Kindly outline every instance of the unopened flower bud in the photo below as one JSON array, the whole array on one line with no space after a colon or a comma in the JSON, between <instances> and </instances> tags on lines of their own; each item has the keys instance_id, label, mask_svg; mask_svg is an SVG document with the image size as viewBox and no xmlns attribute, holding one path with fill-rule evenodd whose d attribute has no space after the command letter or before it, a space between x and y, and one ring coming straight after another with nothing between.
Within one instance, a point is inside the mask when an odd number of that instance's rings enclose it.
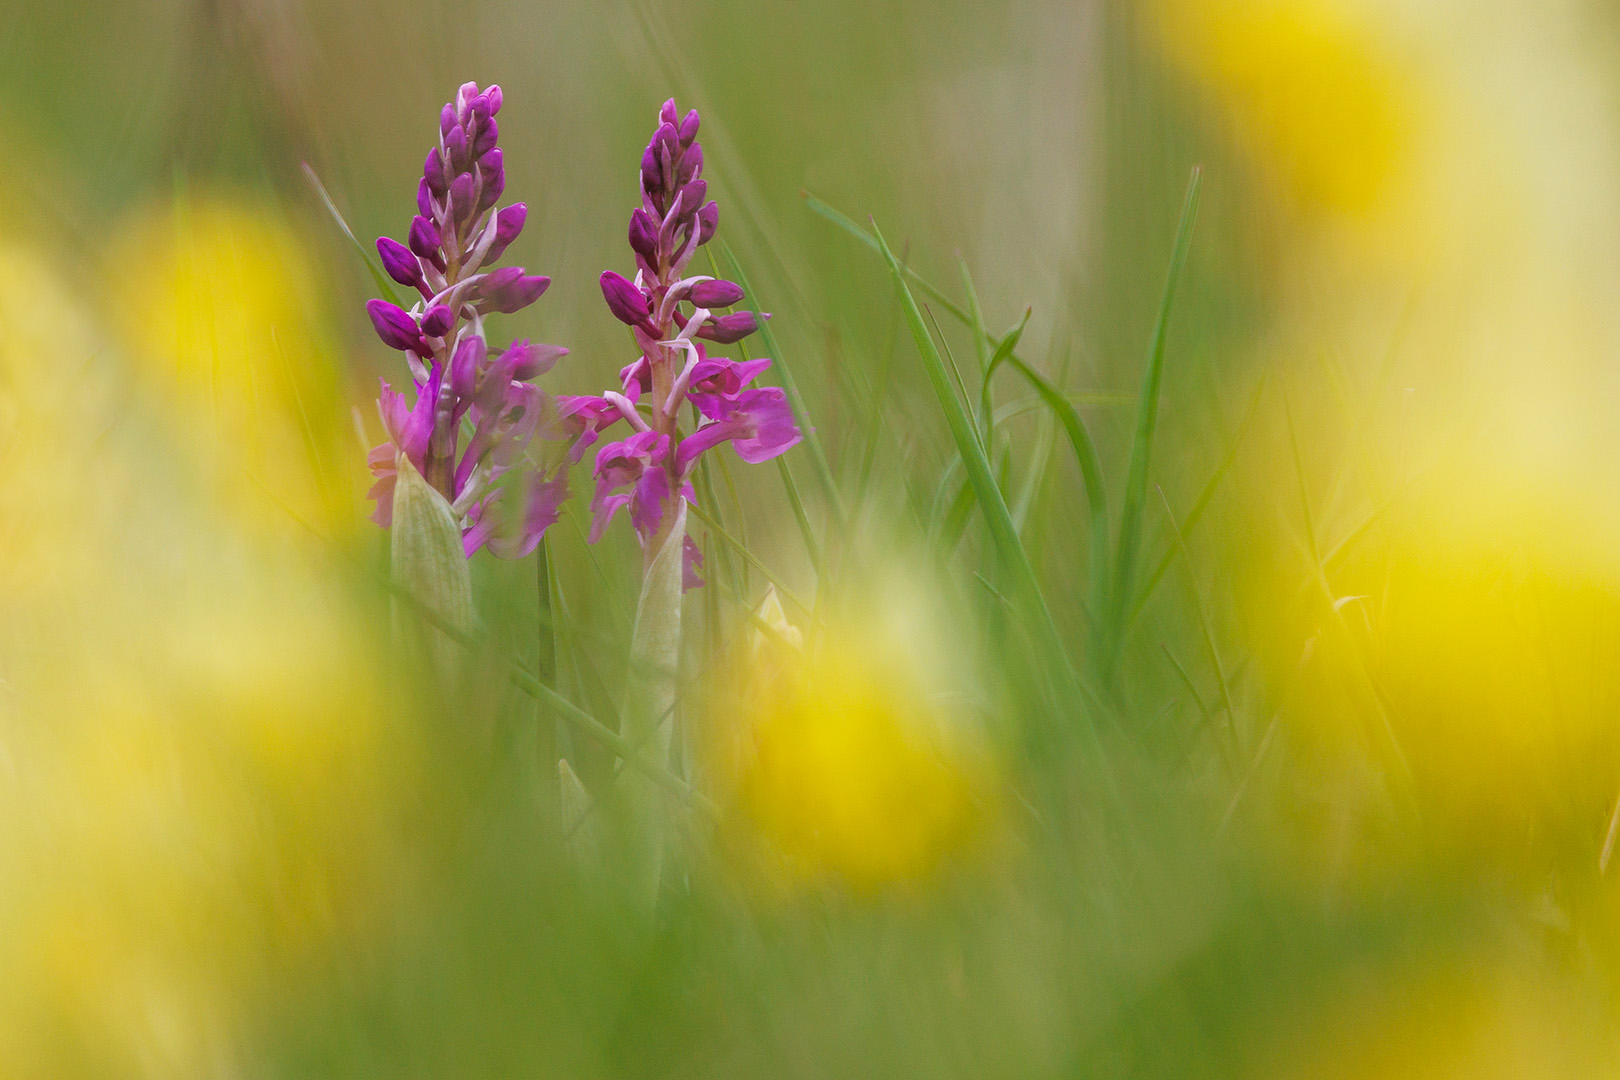
<instances>
[{"instance_id":1,"label":"unopened flower bud","mask_svg":"<svg viewBox=\"0 0 1620 1080\"><path fill-rule=\"evenodd\" d=\"M441 237L437 228L427 217L418 216L413 219L408 238L408 245L411 251L420 258L431 263L442 271L444 264L441 248Z\"/></svg>"},{"instance_id":2,"label":"unopened flower bud","mask_svg":"<svg viewBox=\"0 0 1620 1080\"><path fill-rule=\"evenodd\" d=\"M422 335L429 337L442 337L449 331L454 321L454 314L450 306L439 304L430 308L423 316L420 324Z\"/></svg>"},{"instance_id":3,"label":"unopened flower bud","mask_svg":"<svg viewBox=\"0 0 1620 1080\"><path fill-rule=\"evenodd\" d=\"M450 219L458 222L469 218L474 214L473 197L474 180L471 174L463 172L457 176L451 184L448 197Z\"/></svg>"},{"instance_id":4,"label":"unopened flower bud","mask_svg":"<svg viewBox=\"0 0 1620 1080\"><path fill-rule=\"evenodd\" d=\"M414 318L398 306L379 299L374 299L367 302L367 312L380 339L388 346L400 350L410 350L427 353L420 330Z\"/></svg>"},{"instance_id":5,"label":"unopened flower bud","mask_svg":"<svg viewBox=\"0 0 1620 1080\"><path fill-rule=\"evenodd\" d=\"M419 260L412 252L403 245L388 237L380 237L377 241L377 247L385 272L395 281L403 285L413 287L422 281L423 276Z\"/></svg>"},{"instance_id":6,"label":"unopened flower bud","mask_svg":"<svg viewBox=\"0 0 1620 1080\"><path fill-rule=\"evenodd\" d=\"M697 217L699 231L698 244L705 244L712 238L717 228L718 218L718 204L711 201L698 210Z\"/></svg>"},{"instance_id":7,"label":"unopened flower bud","mask_svg":"<svg viewBox=\"0 0 1620 1080\"><path fill-rule=\"evenodd\" d=\"M479 123L470 151L473 157L480 157L489 152L496 146L498 139L498 124L486 115Z\"/></svg>"},{"instance_id":8,"label":"unopened flower bud","mask_svg":"<svg viewBox=\"0 0 1620 1080\"><path fill-rule=\"evenodd\" d=\"M484 338L474 333L465 337L458 346L452 358L450 369L450 381L453 392L459 397L467 398L473 395L478 370L483 367L488 352Z\"/></svg>"},{"instance_id":9,"label":"unopened flower bud","mask_svg":"<svg viewBox=\"0 0 1620 1080\"><path fill-rule=\"evenodd\" d=\"M693 180L700 174L703 163L703 156L701 144L694 144L683 156L676 174L676 183L685 184Z\"/></svg>"},{"instance_id":10,"label":"unopened flower bud","mask_svg":"<svg viewBox=\"0 0 1620 1080\"><path fill-rule=\"evenodd\" d=\"M604 271L600 278L600 285L606 302L616 318L631 326L646 326L649 314L649 303L642 291L633 283L613 271Z\"/></svg>"},{"instance_id":11,"label":"unopened flower bud","mask_svg":"<svg viewBox=\"0 0 1620 1080\"><path fill-rule=\"evenodd\" d=\"M525 275L521 267L508 267L496 272L482 284L483 302L478 305L481 311L495 311L508 314L518 311L537 300L549 286L551 278L541 275Z\"/></svg>"},{"instance_id":12,"label":"unopened flower bud","mask_svg":"<svg viewBox=\"0 0 1620 1080\"><path fill-rule=\"evenodd\" d=\"M696 336L708 339L721 344L732 344L754 333L758 328L758 320L753 312L741 311L716 318L696 331Z\"/></svg>"},{"instance_id":13,"label":"unopened flower bud","mask_svg":"<svg viewBox=\"0 0 1620 1080\"><path fill-rule=\"evenodd\" d=\"M444 143L450 166L454 169L459 170L464 169L469 159L468 152L468 143L465 130L461 125L457 123L444 138Z\"/></svg>"},{"instance_id":14,"label":"unopened flower bud","mask_svg":"<svg viewBox=\"0 0 1620 1080\"><path fill-rule=\"evenodd\" d=\"M743 289L735 283L729 281L712 279L694 284L687 297L698 307L711 308L728 307L741 301L745 295Z\"/></svg>"},{"instance_id":15,"label":"unopened flower bud","mask_svg":"<svg viewBox=\"0 0 1620 1080\"><path fill-rule=\"evenodd\" d=\"M643 209L637 208L632 214L629 227L629 243L632 249L650 262L656 259L657 226Z\"/></svg>"},{"instance_id":16,"label":"unopened flower bud","mask_svg":"<svg viewBox=\"0 0 1620 1080\"><path fill-rule=\"evenodd\" d=\"M519 202L498 210L496 217L496 234L484 261L487 265L497 260L520 234L525 224L527 211L526 204Z\"/></svg>"}]
</instances>

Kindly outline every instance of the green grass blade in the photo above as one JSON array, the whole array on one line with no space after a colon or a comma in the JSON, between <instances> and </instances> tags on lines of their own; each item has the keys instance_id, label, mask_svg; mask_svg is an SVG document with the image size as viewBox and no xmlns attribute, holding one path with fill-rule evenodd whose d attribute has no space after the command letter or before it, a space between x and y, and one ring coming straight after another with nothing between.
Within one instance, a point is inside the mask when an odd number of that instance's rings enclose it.
<instances>
[{"instance_id":1,"label":"green grass blade","mask_svg":"<svg viewBox=\"0 0 1620 1080\"><path fill-rule=\"evenodd\" d=\"M1092 568L1091 604L1096 607L1105 602L1108 550L1108 517L1100 461L1090 435L1072 402L1035 369L1009 350L1004 359L1029 380L1050 408L1057 413L1077 457L1086 486L1091 530ZM806 191L800 193L810 209L893 262L893 257L875 236L846 215ZM975 325L971 314L955 303L940 290L907 266L902 265L898 272L966 325Z\"/></svg>"},{"instance_id":2,"label":"green grass blade","mask_svg":"<svg viewBox=\"0 0 1620 1080\"><path fill-rule=\"evenodd\" d=\"M1155 434L1168 328L1178 283L1187 259L1198 209L1202 180L1202 169L1195 167L1190 178L1143 378L1122 506L1114 569L1112 604L1116 628L1122 624L1131 589L1135 560L1140 543L1151 453Z\"/></svg>"},{"instance_id":3,"label":"green grass blade","mask_svg":"<svg viewBox=\"0 0 1620 1080\"><path fill-rule=\"evenodd\" d=\"M852 235L874 251L883 254L886 248L873 235L855 221L808 192L801 190L801 195L810 209ZM966 325L973 326L973 319L968 312L949 298L945 293L922 277L908 265L902 264L903 275L914 283L942 308Z\"/></svg>"},{"instance_id":4,"label":"green grass blade","mask_svg":"<svg viewBox=\"0 0 1620 1080\"><path fill-rule=\"evenodd\" d=\"M996 344L985 365L980 398L980 418L985 430L984 439L986 445L990 445L994 414L993 379L997 370L1012 354L1022 337L1032 313L1032 308L1027 306L1018 324L1008 330ZM981 344L988 348L989 342L985 337L980 337Z\"/></svg>"},{"instance_id":5,"label":"green grass blade","mask_svg":"<svg viewBox=\"0 0 1620 1080\"><path fill-rule=\"evenodd\" d=\"M906 275L874 224L873 233L891 272L909 326L989 530L998 555L1009 572L1036 647L1043 652L1053 674L1078 696L1079 680L1065 650L1042 591L1018 534L985 452L979 444L967 411L953 390L943 358L929 333L917 304L906 282ZM1100 756L1101 748L1089 712L1081 710L1081 725Z\"/></svg>"},{"instance_id":6,"label":"green grass blade","mask_svg":"<svg viewBox=\"0 0 1620 1080\"><path fill-rule=\"evenodd\" d=\"M822 558L820 548L801 496L785 457L780 456L775 459L783 485L802 536L809 559L819 578L822 571Z\"/></svg>"},{"instance_id":7,"label":"green grass blade","mask_svg":"<svg viewBox=\"0 0 1620 1080\"><path fill-rule=\"evenodd\" d=\"M974 344L980 363L981 390L975 419L981 434L981 441L986 447L991 445L993 406L992 384L991 379L993 372L991 337L987 329L979 299L965 260L958 255L957 263L968 305Z\"/></svg>"},{"instance_id":8,"label":"green grass blade","mask_svg":"<svg viewBox=\"0 0 1620 1080\"><path fill-rule=\"evenodd\" d=\"M393 281L386 276L375 256L361 243L344 218L327 191L311 167L305 162L302 169L306 178L341 231L350 242L367 268L383 298L398 306L407 307L396 291Z\"/></svg>"}]
</instances>

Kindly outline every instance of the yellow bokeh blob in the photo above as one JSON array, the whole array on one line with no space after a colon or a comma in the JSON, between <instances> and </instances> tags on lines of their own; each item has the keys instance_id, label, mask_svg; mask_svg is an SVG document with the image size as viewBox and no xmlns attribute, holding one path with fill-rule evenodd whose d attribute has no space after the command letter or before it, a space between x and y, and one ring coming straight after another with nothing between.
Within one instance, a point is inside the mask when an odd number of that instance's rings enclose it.
<instances>
[{"instance_id":1,"label":"yellow bokeh blob","mask_svg":"<svg viewBox=\"0 0 1620 1080\"><path fill-rule=\"evenodd\" d=\"M787 882L832 881L863 891L925 878L965 844L984 821L987 771L976 743L942 704L940 690L913 650L862 619L840 620L807 647L784 618L772 595L764 613L777 628L775 634L756 634L737 697L725 708L713 747L719 751L721 775L733 785L736 806L747 832L764 844L766 863Z\"/></svg>"},{"instance_id":2,"label":"yellow bokeh blob","mask_svg":"<svg viewBox=\"0 0 1620 1080\"><path fill-rule=\"evenodd\" d=\"M1374 13L1357 13L1336 0L1240 0L1230 3L1209 3L1204 0L1156 0L1149 6L1155 35L1176 67L1216 93L1223 115L1234 132L1305 207L1358 216L1375 206L1387 192L1407 150L1413 87L1394 55Z\"/></svg>"},{"instance_id":3,"label":"yellow bokeh blob","mask_svg":"<svg viewBox=\"0 0 1620 1080\"><path fill-rule=\"evenodd\" d=\"M364 472L356 466L352 429L341 390L339 354L331 334L322 274L295 224L273 208L249 200L216 196L184 200L132 220L113 249L109 263L119 332L137 375L164 416L165 427L184 440L208 472L220 498L256 524L276 529L298 518L345 535L357 528L355 490Z\"/></svg>"}]
</instances>

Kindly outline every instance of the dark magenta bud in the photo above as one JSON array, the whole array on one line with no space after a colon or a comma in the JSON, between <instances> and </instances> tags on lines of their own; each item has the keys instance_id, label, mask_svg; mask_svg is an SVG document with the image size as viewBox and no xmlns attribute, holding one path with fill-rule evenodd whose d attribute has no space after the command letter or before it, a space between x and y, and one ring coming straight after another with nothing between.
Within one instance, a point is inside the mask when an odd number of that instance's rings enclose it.
<instances>
[{"instance_id":1,"label":"dark magenta bud","mask_svg":"<svg viewBox=\"0 0 1620 1080\"><path fill-rule=\"evenodd\" d=\"M416 216L412 222L408 237L408 244L411 251L420 258L431 262L442 270L443 260L441 252L441 237L437 228L429 219L423 216Z\"/></svg>"},{"instance_id":2,"label":"dark magenta bud","mask_svg":"<svg viewBox=\"0 0 1620 1080\"><path fill-rule=\"evenodd\" d=\"M468 144L464 127L458 124L444 137L444 144L450 165L453 169L460 170L465 168L469 160L468 151Z\"/></svg>"},{"instance_id":3,"label":"dark magenta bud","mask_svg":"<svg viewBox=\"0 0 1620 1080\"><path fill-rule=\"evenodd\" d=\"M718 217L718 204L712 201L700 208L697 214L697 220L699 229L698 240L699 245L706 244L713 236L717 229Z\"/></svg>"},{"instance_id":4,"label":"dark magenta bud","mask_svg":"<svg viewBox=\"0 0 1620 1080\"><path fill-rule=\"evenodd\" d=\"M381 340L390 347L400 350L415 350L425 355L429 352L422 341L420 331L414 318L398 306L379 299L372 299L366 305L368 314Z\"/></svg>"},{"instance_id":5,"label":"dark magenta bud","mask_svg":"<svg viewBox=\"0 0 1620 1080\"><path fill-rule=\"evenodd\" d=\"M481 336L474 334L463 339L453 355L450 368L450 379L453 392L460 398L470 398L473 394L479 369L483 367L487 352L485 340Z\"/></svg>"},{"instance_id":6,"label":"dark magenta bud","mask_svg":"<svg viewBox=\"0 0 1620 1080\"><path fill-rule=\"evenodd\" d=\"M690 147L696 137L700 123L698 111L694 109L687 113L679 125L678 130L679 139L683 147Z\"/></svg>"},{"instance_id":7,"label":"dark magenta bud","mask_svg":"<svg viewBox=\"0 0 1620 1080\"><path fill-rule=\"evenodd\" d=\"M490 112L488 99L486 94L480 92L467 101L467 112L481 123L489 118Z\"/></svg>"},{"instance_id":8,"label":"dark magenta bud","mask_svg":"<svg viewBox=\"0 0 1620 1080\"><path fill-rule=\"evenodd\" d=\"M522 309L537 300L551 283L547 276L527 276L521 267L503 267L492 272L478 285L482 298L478 305L481 312L495 311L510 314Z\"/></svg>"},{"instance_id":9,"label":"dark magenta bud","mask_svg":"<svg viewBox=\"0 0 1620 1080\"><path fill-rule=\"evenodd\" d=\"M650 194L660 192L663 186L661 165L655 144L649 144L644 152L641 165L641 174L644 190Z\"/></svg>"},{"instance_id":10,"label":"dark magenta bud","mask_svg":"<svg viewBox=\"0 0 1620 1080\"><path fill-rule=\"evenodd\" d=\"M441 136L446 136L457 123L457 114L454 106L448 103L441 108L440 126Z\"/></svg>"},{"instance_id":11,"label":"dark magenta bud","mask_svg":"<svg viewBox=\"0 0 1620 1080\"><path fill-rule=\"evenodd\" d=\"M549 371L561 357L568 353L567 349L560 346L545 344L535 344L526 340L514 344L507 352L506 356L510 356L513 351L521 348L523 351L513 358L512 377L518 380L527 380L535 378Z\"/></svg>"},{"instance_id":12,"label":"dark magenta bud","mask_svg":"<svg viewBox=\"0 0 1620 1080\"><path fill-rule=\"evenodd\" d=\"M700 307L709 308L728 307L741 301L745 295L743 289L735 283L723 280L710 280L701 282L693 286L688 295L690 301Z\"/></svg>"},{"instance_id":13,"label":"dark magenta bud","mask_svg":"<svg viewBox=\"0 0 1620 1080\"><path fill-rule=\"evenodd\" d=\"M758 330L758 320L753 312L743 311L725 315L707 323L697 331L695 336L705 338L721 344L730 344L739 341Z\"/></svg>"},{"instance_id":14,"label":"dark magenta bud","mask_svg":"<svg viewBox=\"0 0 1620 1080\"><path fill-rule=\"evenodd\" d=\"M707 195L707 182L699 179L686 184L680 191L680 202L682 218L695 213L705 202Z\"/></svg>"},{"instance_id":15,"label":"dark magenta bud","mask_svg":"<svg viewBox=\"0 0 1620 1080\"><path fill-rule=\"evenodd\" d=\"M505 185L505 178L502 153L499 149L491 149L478 161L478 169L482 182L479 204L480 211L493 205L504 191Z\"/></svg>"},{"instance_id":16,"label":"dark magenta bud","mask_svg":"<svg viewBox=\"0 0 1620 1080\"><path fill-rule=\"evenodd\" d=\"M471 217L475 210L473 203L473 193L474 181L471 173L460 173L451 184L448 197L449 201L449 213L451 220L460 221Z\"/></svg>"},{"instance_id":17,"label":"dark magenta bud","mask_svg":"<svg viewBox=\"0 0 1620 1080\"><path fill-rule=\"evenodd\" d=\"M423 316L420 324L422 335L429 337L442 337L449 331L454 321L454 315L451 308L446 305L439 304L432 306Z\"/></svg>"},{"instance_id":18,"label":"dark magenta bud","mask_svg":"<svg viewBox=\"0 0 1620 1080\"><path fill-rule=\"evenodd\" d=\"M661 149L667 149L672 157L679 151L679 142L677 130L673 122L667 121L658 128L653 137L652 145Z\"/></svg>"},{"instance_id":19,"label":"dark magenta bud","mask_svg":"<svg viewBox=\"0 0 1620 1080\"><path fill-rule=\"evenodd\" d=\"M425 177L424 178L419 181L417 196L417 206L420 214L431 219L434 215L433 194Z\"/></svg>"},{"instance_id":20,"label":"dark magenta bud","mask_svg":"<svg viewBox=\"0 0 1620 1080\"><path fill-rule=\"evenodd\" d=\"M496 216L496 234L484 261L486 265L493 263L520 234L526 221L526 203L515 203L499 210Z\"/></svg>"},{"instance_id":21,"label":"dark magenta bud","mask_svg":"<svg viewBox=\"0 0 1620 1080\"><path fill-rule=\"evenodd\" d=\"M471 148L471 153L475 158L483 156L495 148L498 140L498 125L494 120L486 117L478 124Z\"/></svg>"},{"instance_id":22,"label":"dark magenta bud","mask_svg":"<svg viewBox=\"0 0 1620 1080\"><path fill-rule=\"evenodd\" d=\"M639 208L633 211L630 221L628 237L631 248L650 262L656 259L657 227L645 210Z\"/></svg>"},{"instance_id":23,"label":"dark magenta bud","mask_svg":"<svg viewBox=\"0 0 1620 1080\"><path fill-rule=\"evenodd\" d=\"M676 124L679 115L675 101L671 98L666 100L661 106L659 116L662 123L672 125Z\"/></svg>"},{"instance_id":24,"label":"dark magenta bud","mask_svg":"<svg viewBox=\"0 0 1620 1080\"><path fill-rule=\"evenodd\" d=\"M379 237L376 244L384 269L393 280L403 285L413 287L422 281L423 276L419 260L409 249L388 237Z\"/></svg>"},{"instance_id":25,"label":"dark magenta bud","mask_svg":"<svg viewBox=\"0 0 1620 1080\"><path fill-rule=\"evenodd\" d=\"M600 278L600 284L605 299L614 316L628 325L647 328L650 309L648 298L634 283L613 271L604 271Z\"/></svg>"},{"instance_id":26,"label":"dark magenta bud","mask_svg":"<svg viewBox=\"0 0 1620 1080\"><path fill-rule=\"evenodd\" d=\"M492 84L484 91L489 103L489 114L492 116L499 112L503 102L503 92L498 84Z\"/></svg>"},{"instance_id":27,"label":"dark magenta bud","mask_svg":"<svg viewBox=\"0 0 1620 1080\"><path fill-rule=\"evenodd\" d=\"M428 152L423 169L423 177L429 188L435 195L442 196L447 189L443 158L438 147L434 147Z\"/></svg>"},{"instance_id":28,"label":"dark magenta bud","mask_svg":"<svg viewBox=\"0 0 1620 1080\"><path fill-rule=\"evenodd\" d=\"M513 268L519 270L519 276L511 282L492 289L486 289L484 294L488 309L507 314L514 313L535 302L549 288L550 278L543 275L523 275L521 268Z\"/></svg>"},{"instance_id":29,"label":"dark magenta bud","mask_svg":"<svg viewBox=\"0 0 1620 1080\"><path fill-rule=\"evenodd\" d=\"M685 184L694 180L701 172L703 161L703 157L701 145L695 144L686 151L677 169L676 178L678 184Z\"/></svg>"}]
</instances>

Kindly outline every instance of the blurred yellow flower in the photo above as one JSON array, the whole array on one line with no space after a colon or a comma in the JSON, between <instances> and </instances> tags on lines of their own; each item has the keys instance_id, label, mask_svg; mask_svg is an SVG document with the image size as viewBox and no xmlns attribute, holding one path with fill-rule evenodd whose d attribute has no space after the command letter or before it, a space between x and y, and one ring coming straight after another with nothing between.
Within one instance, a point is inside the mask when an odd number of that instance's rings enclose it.
<instances>
[{"instance_id":1,"label":"blurred yellow flower","mask_svg":"<svg viewBox=\"0 0 1620 1080\"><path fill-rule=\"evenodd\" d=\"M1286 1015L1286 1029L1258 1050L1269 1062L1254 1074L1282 1080L1552 1080L1559 1078L1607 1080L1620 1076L1620 1046L1610 1022L1581 994L1565 972L1532 968L1513 958L1442 956L1408 970L1385 971L1321 1004L1314 1016Z\"/></svg>"},{"instance_id":2,"label":"blurred yellow flower","mask_svg":"<svg viewBox=\"0 0 1620 1080\"><path fill-rule=\"evenodd\" d=\"M10 1078L81 1073L195 1078L239 1072L258 1015L290 972L343 942L361 940L398 865L394 814L412 765L411 743L385 713L378 641L329 561L277 541L290 518L279 507L275 536L242 529L241 503L218 498L221 487L192 484L199 452L221 456L228 443L190 412L212 395L177 375L207 350L159 312L126 311L122 327L138 326L139 365L157 364L162 339L174 349L169 377L144 367L148 396L123 394L128 373L90 308L47 254L0 239L0 312L17 329L0 342L0 648L0 964L0 1071ZM217 266L230 242L266 242L215 221L213 255L147 252L170 277L151 302L212 310L221 333L252 335L283 316L242 299L267 283L256 272ZM242 378L220 395L265 453L299 416L296 400ZM173 290L180 262L237 296L211 302ZM254 345L220 341L217 356L258 363ZM288 477L312 476L305 434ZM328 356L324 378L329 404L336 386ZM235 458L217 478L246 468Z\"/></svg>"},{"instance_id":3,"label":"blurred yellow flower","mask_svg":"<svg viewBox=\"0 0 1620 1080\"><path fill-rule=\"evenodd\" d=\"M1342 0L1237 0L1218 4L1203 0L1152 0L1149 6L1157 36L1176 67L1215 91L1234 134L1266 165L1302 205L1356 216L1374 207L1396 178L1409 143L1415 84L1397 61L1386 13Z\"/></svg>"},{"instance_id":4,"label":"blurred yellow flower","mask_svg":"<svg viewBox=\"0 0 1620 1080\"><path fill-rule=\"evenodd\" d=\"M339 353L330 333L323 277L293 223L267 205L218 195L188 199L131 221L109 256L117 325L140 378L164 412L166 426L181 436L215 485L216 495L265 528L290 525L288 510L330 533L345 535L359 528L356 495L363 471L355 467L352 429L341 391Z\"/></svg>"},{"instance_id":5,"label":"blurred yellow flower","mask_svg":"<svg viewBox=\"0 0 1620 1080\"><path fill-rule=\"evenodd\" d=\"M987 771L980 748L941 700L941 690L915 640L901 641L869 618L836 618L809 649L785 616L773 589L759 612L773 632L753 631L739 695L724 708L711 744L748 832L765 843L768 862L786 883L832 880L862 891L924 878L967 842L986 817Z\"/></svg>"}]
</instances>

